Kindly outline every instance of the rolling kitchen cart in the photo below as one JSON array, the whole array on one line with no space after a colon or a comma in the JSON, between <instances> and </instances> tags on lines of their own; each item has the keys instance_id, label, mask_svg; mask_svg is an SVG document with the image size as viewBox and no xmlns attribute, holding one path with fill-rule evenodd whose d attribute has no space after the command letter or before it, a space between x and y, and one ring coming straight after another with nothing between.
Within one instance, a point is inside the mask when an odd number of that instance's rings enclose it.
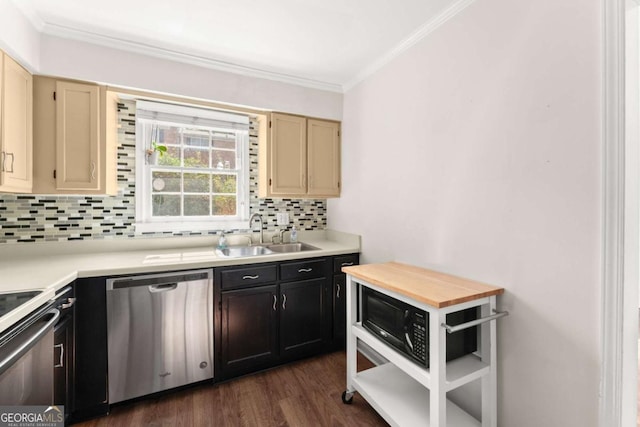
<instances>
[{"instance_id":1,"label":"rolling kitchen cart","mask_svg":"<svg viewBox=\"0 0 640 427\"><path fill-rule=\"evenodd\" d=\"M463 427L470 426L497 427L496 323L496 319L509 313L496 310L496 296L503 293L504 289L430 270L398 263L371 264L342 268L347 275L347 387L342 398L344 403L350 403L356 390L391 425L403 426ZM362 292L357 292L358 286L369 288L426 311L428 318L429 355L430 367L421 366L378 338L362 325L361 319L362 301ZM446 393L476 379L481 379L482 419L481 423L447 398ZM445 362L446 334L479 325L478 352ZM357 373L356 359L358 339L363 341L389 362ZM480 306L480 318L455 326L446 325L446 314Z\"/></svg>"}]
</instances>

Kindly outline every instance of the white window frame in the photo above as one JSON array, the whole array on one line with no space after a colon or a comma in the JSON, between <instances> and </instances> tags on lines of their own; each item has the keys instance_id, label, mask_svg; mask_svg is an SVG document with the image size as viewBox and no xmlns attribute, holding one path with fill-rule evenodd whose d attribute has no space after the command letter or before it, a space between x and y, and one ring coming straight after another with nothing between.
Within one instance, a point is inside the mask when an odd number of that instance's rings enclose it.
<instances>
[{"instance_id":1,"label":"white window frame","mask_svg":"<svg viewBox=\"0 0 640 427\"><path fill-rule=\"evenodd\" d=\"M242 116L216 111L177 105L155 103L144 101L137 101L145 111L145 117L136 117L136 147L135 151L136 167L136 193L135 197L136 213L135 232L138 234L145 233L175 231L179 232L190 231L197 232L223 230L248 227L250 193L249 186L249 140L248 131L244 129L232 129L224 126L225 119L242 120ZM147 151L150 147L151 140L148 129L151 123L181 127L189 129L200 128L209 130L230 131L236 132L237 199L238 203L237 213L234 217L210 216L152 217L152 184L151 179L153 166L148 164ZM149 117L148 110L159 111L158 118ZM217 169L212 164L212 168L197 170L216 173ZM194 169L182 167L178 170L194 173ZM247 124L249 118L244 116ZM165 119L171 116L172 120ZM177 118L183 116L184 120Z\"/></svg>"}]
</instances>

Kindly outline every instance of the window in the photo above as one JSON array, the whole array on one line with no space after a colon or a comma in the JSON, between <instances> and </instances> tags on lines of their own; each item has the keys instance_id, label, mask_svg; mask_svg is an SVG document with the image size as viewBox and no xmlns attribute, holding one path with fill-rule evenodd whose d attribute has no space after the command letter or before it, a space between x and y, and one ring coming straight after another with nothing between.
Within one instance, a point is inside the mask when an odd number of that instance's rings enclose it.
<instances>
[{"instance_id":1,"label":"window","mask_svg":"<svg viewBox=\"0 0 640 427\"><path fill-rule=\"evenodd\" d=\"M136 226L137 232L154 231L196 231L243 227L248 218L249 197L248 182L248 116L223 112L175 105L138 101L136 116Z\"/></svg>"}]
</instances>

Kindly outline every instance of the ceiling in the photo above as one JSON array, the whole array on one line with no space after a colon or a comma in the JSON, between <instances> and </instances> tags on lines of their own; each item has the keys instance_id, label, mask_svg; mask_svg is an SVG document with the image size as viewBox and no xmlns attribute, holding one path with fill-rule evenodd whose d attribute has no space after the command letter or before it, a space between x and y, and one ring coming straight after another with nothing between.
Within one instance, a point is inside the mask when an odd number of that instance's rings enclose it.
<instances>
[{"instance_id":1,"label":"ceiling","mask_svg":"<svg viewBox=\"0 0 640 427\"><path fill-rule=\"evenodd\" d=\"M425 34L463 0L254 0L99 0L12 0L40 32L47 34L78 39L126 50L148 49L149 54L195 60L214 68L232 68L244 73L320 88L340 91L358 81L421 34Z\"/></svg>"}]
</instances>

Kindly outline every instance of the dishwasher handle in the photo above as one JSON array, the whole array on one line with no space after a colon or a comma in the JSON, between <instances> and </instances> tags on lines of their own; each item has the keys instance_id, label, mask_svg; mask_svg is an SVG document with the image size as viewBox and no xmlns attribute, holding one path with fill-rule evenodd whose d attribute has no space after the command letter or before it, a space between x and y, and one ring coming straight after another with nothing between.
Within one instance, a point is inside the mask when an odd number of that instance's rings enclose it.
<instances>
[{"instance_id":1,"label":"dishwasher handle","mask_svg":"<svg viewBox=\"0 0 640 427\"><path fill-rule=\"evenodd\" d=\"M155 293L166 292L174 290L178 287L178 283L170 283L168 284L164 284L152 285L148 286L148 289L150 293Z\"/></svg>"},{"instance_id":2,"label":"dishwasher handle","mask_svg":"<svg viewBox=\"0 0 640 427\"><path fill-rule=\"evenodd\" d=\"M202 280L209 280L212 273L208 270L197 270L189 272L176 274L175 273L165 274L158 274L139 276L123 277L108 279L106 281L106 291L116 291L129 288L140 287L154 287L159 290L163 285L174 285L179 283Z\"/></svg>"},{"instance_id":3,"label":"dishwasher handle","mask_svg":"<svg viewBox=\"0 0 640 427\"><path fill-rule=\"evenodd\" d=\"M40 328L32 335L22 343L12 352L0 361L0 374L11 366L34 346L54 325L57 321L60 315L60 311L54 307L43 315L43 317L47 315L52 315L52 318L48 320L46 324Z\"/></svg>"}]
</instances>

